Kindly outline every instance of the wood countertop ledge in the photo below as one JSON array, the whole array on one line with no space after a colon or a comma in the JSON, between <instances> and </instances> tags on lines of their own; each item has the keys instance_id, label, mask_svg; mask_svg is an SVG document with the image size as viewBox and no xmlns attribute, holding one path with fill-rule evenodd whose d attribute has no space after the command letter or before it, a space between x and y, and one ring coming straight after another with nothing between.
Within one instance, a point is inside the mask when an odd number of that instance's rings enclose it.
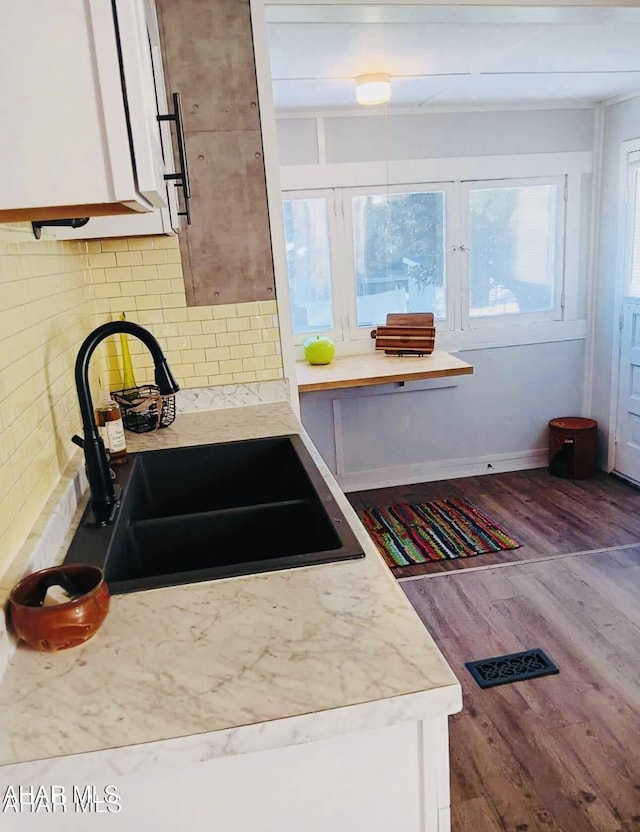
<instances>
[{"instance_id":1,"label":"wood countertop ledge","mask_svg":"<svg viewBox=\"0 0 640 832\"><path fill-rule=\"evenodd\" d=\"M297 362L297 379L298 389L300 393L339 388L370 386L398 382L473 374L473 366L451 354L437 350L428 356L392 356L376 353L340 357L326 365L310 365L305 361Z\"/></svg>"}]
</instances>

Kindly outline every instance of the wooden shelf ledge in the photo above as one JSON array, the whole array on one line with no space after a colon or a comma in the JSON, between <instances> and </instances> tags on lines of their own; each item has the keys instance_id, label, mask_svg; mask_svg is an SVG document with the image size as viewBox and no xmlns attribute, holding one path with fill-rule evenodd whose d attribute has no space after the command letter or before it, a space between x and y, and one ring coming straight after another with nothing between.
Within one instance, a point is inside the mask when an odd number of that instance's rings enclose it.
<instances>
[{"instance_id":1,"label":"wooden shelf ledge","mask_svg":"<svg viewBox=\"0 0 640 832\"><path fill-rule=\"evenodd\" d=\"M370 386L398 382L473 374L473 366L450 354L436 350L429 356L386 356L382 352L340 357L327 365L310 365L305 361L297 362L296 368L298 389L300 393L339 388Z\"/></svg>"}]
</instances>

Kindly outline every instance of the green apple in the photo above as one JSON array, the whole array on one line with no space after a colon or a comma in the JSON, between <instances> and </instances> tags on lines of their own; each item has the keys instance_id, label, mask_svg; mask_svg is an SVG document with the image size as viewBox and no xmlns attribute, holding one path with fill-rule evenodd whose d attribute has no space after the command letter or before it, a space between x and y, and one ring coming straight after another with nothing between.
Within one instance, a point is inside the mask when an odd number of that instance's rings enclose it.
<instances>
[{"instance_id":1,"label":"green apple","mask_svg":"<svg viewBox=\"0 0 640 832\"><path fill-rule=\"evenodd\" d=\"M335 346L333 341L326 336L316 335L308 338L303 342L305 359L311 364L329 364L335 355Z\"/></svg>"}]
</instances>

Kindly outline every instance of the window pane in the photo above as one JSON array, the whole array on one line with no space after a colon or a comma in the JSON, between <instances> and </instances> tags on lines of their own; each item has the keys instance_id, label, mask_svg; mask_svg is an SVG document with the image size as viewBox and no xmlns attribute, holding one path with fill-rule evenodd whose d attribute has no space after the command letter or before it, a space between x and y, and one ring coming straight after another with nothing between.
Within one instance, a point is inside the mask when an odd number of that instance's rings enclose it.
<instances>
[{"instance_id":1,"label":"window pane","mask_svg":"<svg viewBox=\"0 0 640 832\"><path fill-rule=\"evenodd\" d=\"M630 243L631 247L630 270L627 276L627 286L625 290L625 295L631 297L640 297L640 166L635 171L635 181L632 190L632 200L629 205L629 209L633 212L631 227L631 238Z\"/></svg>"},{"instance_id":2,"label":"window pane","mask_svg":"<svg viewBox=\"0 0 640 832\"><path fill-rule=\"evenodd\" d=\"M444 192L420 192L414 193L364 195L352 198L357 314L357 326L384 323L387 313L434 311L436 319L444 319L446 314L444 239L445 197Z\"/></svg>"},{"instance_id":3,"label":"window pane","mask_svg":"<svg viewBox=\"0 0 640 832\"><path fill-rule=\"evenodd\" d=\"M317 198L293 199L283 201L285 236L292 323L293 333L314 332L333 329L334 323L332 302L331 273L327 205L327 200L321 196Z\"/></svg>"},{"instance_id":4,"label":"window pane","mask_svg":"<svg viewBox=\"0 0 640 832\"><path fill-rule=\"evenodd\" d=\"M469 191L470 252L469 277L469 294L470 316L475 317L551 310L554 306L554 282L556 270L557 185L534 185L532 186L486 188Z\"/></svg>"}]
</instances>

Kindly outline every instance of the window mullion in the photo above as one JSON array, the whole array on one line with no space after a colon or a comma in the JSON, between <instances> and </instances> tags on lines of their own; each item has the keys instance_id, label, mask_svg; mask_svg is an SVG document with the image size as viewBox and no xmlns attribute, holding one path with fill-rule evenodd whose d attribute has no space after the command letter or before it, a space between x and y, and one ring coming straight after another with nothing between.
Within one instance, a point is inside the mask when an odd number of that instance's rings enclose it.
<instances>
[{"instance_id":1,"label":"window mullion","mask_svg":"<svg viewBox=\"0 0 640 832\"><path fill-rule=\"evenodd\" d=\"M554 301L554 305L559 311L559 316L560 320L565 320L566 316L567 269L567 247L566 243L567 237L568 211L568 195L569 191L568 178L565 174L563 178L562 193L559 193L559 208L562 213L561 231L556 242L556 282L560 292L560 298ZM558 269L562 270L558 280Z\"/></svg>"},{"instance_id":2,"label":"window mullion","mask_svg":"<svg viewBox=\"0 0 640 832\"><path fill-rule=\"evenodd\" d=\"M469 183L456 182L456 215L458 219L456 251L458 291L456 296L458 304L457 324L456 328L463 330L469 330L469 284L470 256L469 211Z\"/></svg>"},{"instance_id":3,"label":"window mullion","mask_svg":"<svg viewBox=\"0 0 640 832\"><path fill-rule=\"evenodd\" d=\"M345 347L350 343L349 323L351 287L354 282L351 251L352 246L349 241L345 203L348 198L344 188L338 188L334 190L335 196L334 231L332 253L336 264L333 277L334 303L336 318L336 328L340 333L340 337Z\"/></svg>"},{"instance_id":4,"label":"window mullion","mask_svg":"<svg viewBox=\"0 0 640 832\"><path fill-rule=\"evenodd\" d=\"M342 239L342 227L343 223L342 208L342 195L340 189L332 188L331 193L332 210L330 211L329 228L329 239L332 267L331 277L334 321L334 340L338 342L344 342L347 336L345 331L342 308L343 304L340 290L343 283L344 266L342 252L343 248Z\"/></svg>"}]
</instances>

